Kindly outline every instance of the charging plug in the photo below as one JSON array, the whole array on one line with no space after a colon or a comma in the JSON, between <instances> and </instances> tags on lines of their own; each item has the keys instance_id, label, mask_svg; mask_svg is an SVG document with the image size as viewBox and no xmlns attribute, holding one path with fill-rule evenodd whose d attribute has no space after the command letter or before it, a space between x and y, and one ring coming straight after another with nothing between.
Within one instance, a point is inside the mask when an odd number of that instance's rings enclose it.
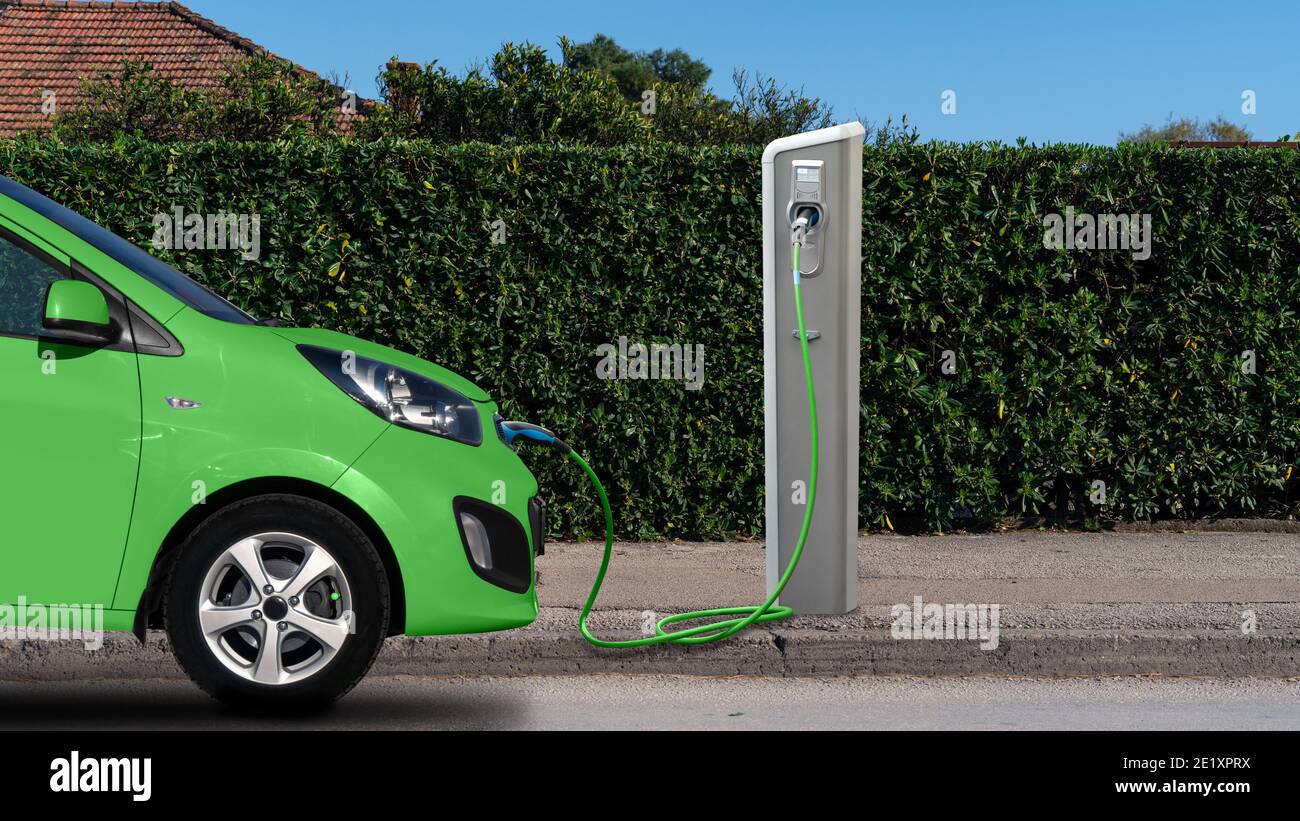
<instances>
[{"instance_id":1,"label":"charging plug","mask_svg":"<svg viewBox=\"0 0 1300 821\"><path fill-rule=\"evenodd\" d=\"M499 437L510 447L517 447L516 442L520 444L536 444L548 446L566 455L572 449L550 431L534 424L518 421L506 421L498 413L494 418L494 424Z\"/></svg>"},{"instance_id":2,"label":"charging plug","mask_svg":"<svg viewBox=\"0 0 1300 821\"><path fill-rule=\"evenodd\" d=\"M796 210L795 217L791 224L792 234L792 242L802 245L809 231L813 229L820 221L821 214L819 209L812 207L803 207Z\"/></svg>"}]
</instances>

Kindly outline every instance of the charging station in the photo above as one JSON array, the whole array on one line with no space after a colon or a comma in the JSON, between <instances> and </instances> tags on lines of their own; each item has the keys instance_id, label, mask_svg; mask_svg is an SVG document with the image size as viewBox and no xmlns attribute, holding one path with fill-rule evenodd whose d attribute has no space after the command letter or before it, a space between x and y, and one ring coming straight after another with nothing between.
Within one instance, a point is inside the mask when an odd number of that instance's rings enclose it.
<instances>
[{"instance_id":1,"label":"charging station","mask_svg":"<svg viewBox=\"0 0 1300 821\"><path fill-rule=\"evenodd\" d=\"M587 623L610 565L614 542L614 519L608 496L596 473L582 456L552 432L534 424L494 418L497 434L508 445L535 443L559 450L584 472L597 492L605 522L604 551L599 569L579 618L579 631L591 645L607 648L632 648L671 643L696 646L726 639L753 625L781 620L796 614L841 614L857 607L857 521L860 388L861 209L863 125L856 122L775 140L762 156L763 207L767 595L763 604L688 611L668 615L655 622L655 635L625 640L603 640L592 633ZM685 622L704 622L670 631L668 627Z\"/></svg>"},{"instance_id":2,"label":"charging station","mask_svg":"<svg viewBox=\"0 0 1300 821\"><path fill-rule=\"evenodd\" d=\"M820 412L820 465L817 478L818 489L811 527L797 571L781 592L777 602L801 614L841 614L857 607L858 460L859 448L862 157L863 125L854 122L778 139L767 146L762 158L764 285L764 335L766 495L766 582L770 596L796 547L806 504L810 455L810 427L799 332L795 324L794 287L791 277L795 251L788 238L801 214L802 250L798 268L807 318L807 339Z\"/></svg>"}]
</instances>

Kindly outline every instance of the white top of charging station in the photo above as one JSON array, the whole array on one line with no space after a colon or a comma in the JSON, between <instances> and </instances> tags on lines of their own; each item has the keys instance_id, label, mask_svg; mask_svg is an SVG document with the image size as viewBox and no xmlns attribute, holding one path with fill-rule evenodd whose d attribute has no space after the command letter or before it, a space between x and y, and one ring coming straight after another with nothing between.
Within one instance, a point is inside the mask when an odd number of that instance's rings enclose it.
<instances>
[{"instance_id":1,"label":"white top of charging station","mask_svg":"<svg viewBox=\"0 0 1300 821\"><path fill-rule=\"evenodd\" d=\"M864 135L865 131L863 124L857 121L780 138L768 144L762 156L762 165L773 165L777 155L788 150L827 143Z\"/></svg>"}]
</instances>

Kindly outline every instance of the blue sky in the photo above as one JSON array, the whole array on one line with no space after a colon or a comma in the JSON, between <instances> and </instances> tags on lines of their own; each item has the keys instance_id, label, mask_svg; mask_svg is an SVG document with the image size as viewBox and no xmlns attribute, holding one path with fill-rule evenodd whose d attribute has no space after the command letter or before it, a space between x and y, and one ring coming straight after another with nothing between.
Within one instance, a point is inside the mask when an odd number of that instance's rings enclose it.
<instances>
[{"instance_id":1,"label":"blue sky","mask_svg":"<svg viewBox=\"0 0 1300 821\"><path fill-rule=\"evenodd\" d=\"M315 71L347 75L362 96L374 96L376 71L391 55L422 63L433 59L455 71L492 54L503 41L532 41L555 52L560 34L581 41L603 32L632 50L681 47L713 67L713 90L730 97L733 66L760 71L830 102L840 122L858 116L872 122L905 114L927 139L1114 143L1117 134L1175 114L1209 119L1222 114L1264 140L1300 131L1300 84L1297 72L1300 2L1179 0L1064 2L921 0L777 3L760 0L663 0L641 3L547 0L452 3L422 0L182 0L193 10ZM946 89L956 92L956 114L942 114L940 97ZM1257 113L1242 114L1242 92L1255 91Z\"/></svg>"}]
</instances>

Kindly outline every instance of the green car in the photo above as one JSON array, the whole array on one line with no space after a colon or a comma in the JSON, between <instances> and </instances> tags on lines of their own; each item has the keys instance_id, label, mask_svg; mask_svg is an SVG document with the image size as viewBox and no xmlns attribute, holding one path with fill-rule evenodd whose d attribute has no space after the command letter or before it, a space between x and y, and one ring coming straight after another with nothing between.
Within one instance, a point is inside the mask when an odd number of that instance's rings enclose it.
<instances>
[{"instance_id":1,"label":"green car","mask_svg":"<svg viewBox=\"0 0 1300 821\"><path fill-rule=\"evenodd\" d=\"M5 537L0 543L0 606L102 608L103 631L143 631L165 626L178 661L199 686L222 701L250 707L316 707L345 694L370 669L386 636L472 633L529 625L537 617L534 562L543 547L544 515L536 481L509 444L489 395L457 374L408 354L328 330L281 328L254 318L134 245L22 185L0 176L0 505Z\"/></svg>"}]
</instances>

